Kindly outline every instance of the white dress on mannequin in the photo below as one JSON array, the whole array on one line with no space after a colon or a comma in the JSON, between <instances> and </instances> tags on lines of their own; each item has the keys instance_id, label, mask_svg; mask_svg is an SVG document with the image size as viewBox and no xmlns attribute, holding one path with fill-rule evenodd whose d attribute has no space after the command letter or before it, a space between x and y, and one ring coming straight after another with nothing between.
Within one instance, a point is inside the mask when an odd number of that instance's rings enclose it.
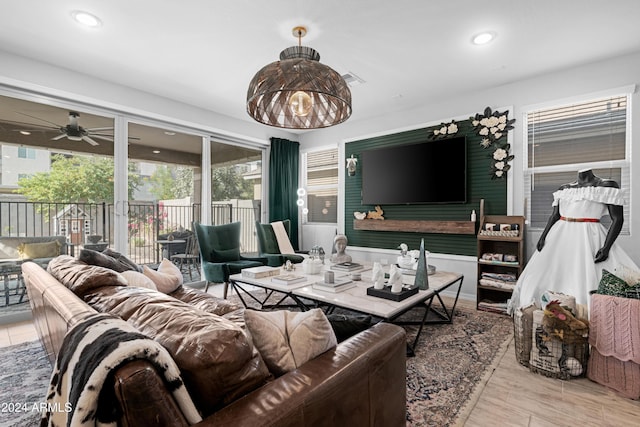
<instances>
[{"instance_id":1,"label":"white dress on mannequin","mask_svg":"<svg viewBox=\"0 0 640 427\"><path fill-rule=\"evenodd\" d=\"M599 186L565 188L554 192L553 206L558 206L561 217L549 230L543 248L533 254L518 280L509 304L509 312L513 313L516 308L523 307L535 302L541 307L540 297L548 290L575 296L576 303L590 305L590 291L597 289L604 268L613 273L621 264L637 270L633 261L615 241L612 245L607 260L596 263L593 258L603 246L607 235L607 230L598 220L609 212L607 205L624 205L623 191L618 188Z\"/></svg>"}]
</instances>

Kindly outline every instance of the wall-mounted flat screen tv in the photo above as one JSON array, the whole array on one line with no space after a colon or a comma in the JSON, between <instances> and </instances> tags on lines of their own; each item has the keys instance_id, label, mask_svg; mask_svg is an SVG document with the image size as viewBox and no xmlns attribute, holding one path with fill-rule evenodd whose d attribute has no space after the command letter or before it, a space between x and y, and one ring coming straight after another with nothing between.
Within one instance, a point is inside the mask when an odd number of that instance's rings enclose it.
<instances>
[{"instance_id":1,"label":"wall-mounted flat screen tv","mask_svg":"<svg viewBox=\"0 0 640 427\"><path fill-rule=\"evenodd\" d=\"M467 199L467 153L465 136L403 145L398 145L364 151L360 154L362 175L362 204L367 205L415 204L440 203L465 203Z\"/></svg>"}]
</instances>

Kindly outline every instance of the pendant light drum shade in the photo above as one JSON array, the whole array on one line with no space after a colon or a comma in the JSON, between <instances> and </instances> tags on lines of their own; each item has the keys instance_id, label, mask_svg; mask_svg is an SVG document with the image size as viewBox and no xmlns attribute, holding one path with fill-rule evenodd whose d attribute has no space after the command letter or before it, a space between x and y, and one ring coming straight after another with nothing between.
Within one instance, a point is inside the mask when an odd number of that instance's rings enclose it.
<instances>
[{"instance_id":1,"label":"pendant light drum shade","mask_svg":"<svg viewBox=\"0 0 640 427\"><path fill-rule=\"evenodd\" d=\"M319 62L320 56L314 49L303 46L294 46L281 51L280 60L267 65L257 72L250 83L247 94L247 113L258 122L272 126L293 129L314 129L332 126L343 122L351 116L351 92L346 82L336 71Z\"/></svg>"}]
</instances>

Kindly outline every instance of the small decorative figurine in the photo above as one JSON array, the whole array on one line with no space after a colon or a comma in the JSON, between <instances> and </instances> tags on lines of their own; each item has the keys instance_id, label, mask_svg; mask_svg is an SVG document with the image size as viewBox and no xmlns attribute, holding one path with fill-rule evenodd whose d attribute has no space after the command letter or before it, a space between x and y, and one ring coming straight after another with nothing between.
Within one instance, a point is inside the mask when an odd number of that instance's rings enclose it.
<instances>
[{"instance_id":1,"label":"small decorative figurine","mask_svg":"<svg viewBox=\"0 0 640 427\"><path fill-rule=\"evenodd\" d=\"M389 272L389 283L391 286L391 293L401 293L403 285L402 279L402 275L400 271L395 264L391 264Z\"/></svg>"},{"instance_id":2,"label":"small decorative figurine","mask_svg":"<svg viewBox=\"0 0 640 427\"><path fill-rule=\"evenodd\" d=\"M374 283L374 289L376 289L380 290L384 288L384 272L380 262L374 262L372 270L372 280Z\"/></svg>"},{"instance_id":3,"label":"small decorative figurine","mask_svg":"<svg viewBox=\"0 0 640 427\"><path fill-rule=\"evenodd\" d=\"M428 276L426 255L424 245L424 240L422 237L419 252L420 252L416 271L416 275L414 283L420 290L425 290L429 289L429 285Z\"/></svg>"},{"instance_id":4,"label":"small decorative figurine","mask_svg":"<svg viewBox=\"0 0 640 427\"><path fill-rule=\"evenodd\" d=\"M287 260L282 268L286 271L290 272L295 270L295 267L293 263L289 260Z\"/></svg>"},{"instance_id":5,"label":"small decorative figurine","mask_svg":"<svg viewBox=\"0 0 640 427\"><path fill-rule=\"evenodd\" d=\"M340 234L335 236L334 241L334 245L336 252L331 258L331 262L335 263L352 262L352 257L344 252L348 242L347 236Z\"/></svg>"},{"instance_id":6,"label":"small decorative figurine","mask_svg":"<svg viewBox=\"0 0 640 427\"><path fill-rule=\"evenodd\" d=\"M384 220L383 213L383 211L379 205L376 205L374 209L376 210L374 211L369 211L367 214L367 219L375 219Z\"/></svg>"}]
</instances>

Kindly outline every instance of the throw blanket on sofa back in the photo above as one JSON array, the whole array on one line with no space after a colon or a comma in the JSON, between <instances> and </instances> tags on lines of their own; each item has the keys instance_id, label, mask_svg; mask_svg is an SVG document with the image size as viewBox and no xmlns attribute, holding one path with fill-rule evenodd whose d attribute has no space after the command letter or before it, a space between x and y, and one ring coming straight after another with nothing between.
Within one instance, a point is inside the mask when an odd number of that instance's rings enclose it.
<instances>
[{"instance_id":1,"label":"throw blanket on sofa back","mask_svg":"<svg viewBox=\"0 0 640 427\"><path fill-rule=\"evenodd\" d=\"M75 325L65 336L52 376L47 396L48 412L44 414L41 425L57 426L70 425L115 425L120 415L114 392L108 386L102 391L104 382L114 370L125 362L137 359L145 359L152 363L165 380L187 421L192 424L202 421L182 381L178 367L164 347L143 335L125 321L109 314L96 314Z\"/></svg>"}]
</instances>

